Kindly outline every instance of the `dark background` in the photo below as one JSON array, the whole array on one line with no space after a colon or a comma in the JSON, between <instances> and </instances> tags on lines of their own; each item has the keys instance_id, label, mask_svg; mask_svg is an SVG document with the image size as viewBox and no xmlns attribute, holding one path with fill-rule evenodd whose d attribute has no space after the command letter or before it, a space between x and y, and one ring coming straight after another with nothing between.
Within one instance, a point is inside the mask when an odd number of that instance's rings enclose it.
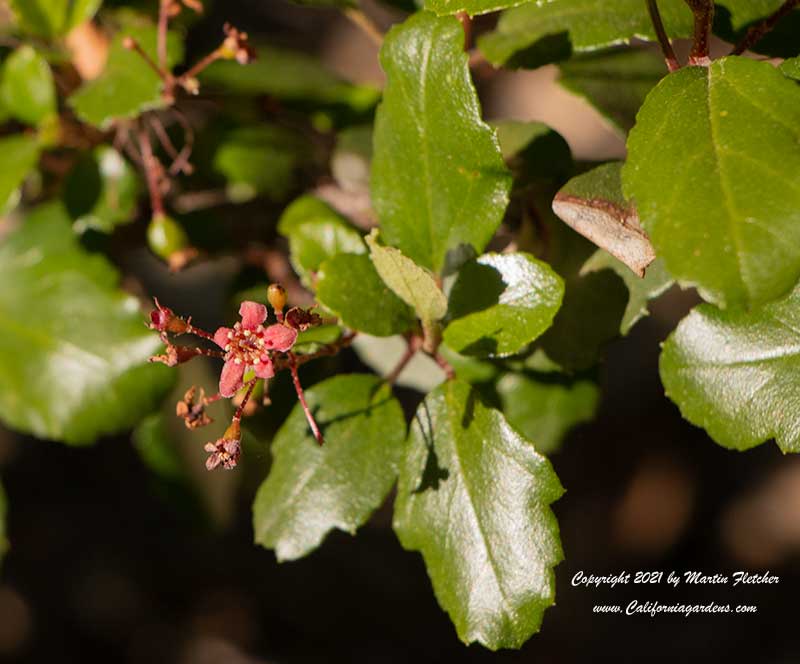
<instances>
[{"instance_id":1,"label":"dark background","mask_svg":"<svg viewBox=\"0 0 800 664\"><path fill-rule=\"evenodd\" d=\"M690 295L671 292L655 306L654 316L639 324L628 338L612 343L600 372L604 395L596 422L577 428L551 460L568 493L553 506L560 523L566 560L557 569L557 605L547 611L541 631L519 652L490 653L479 646L464 647L436 602L420 555L402 551L391 529L391 505L384 506L355 538L334 532L320 549L302 561L277 565L272 552L253 546L250 516L253 482L228 493L223 518L208 519L174 487L163 485L143 465L127 434L81 450L0 431L0 464L10 506L8 532L11 545L0 575L0 657L9 662L245 663L250 662L463 662L718 661L797 662L800 658L800 633L795 627L800 578L800 465L769 443L743 454L724 450L681 419L676 408L664 398L657 371L659 344L694 301ZM351 76L375 77L374 51L333 12L296 9L279 3L239 0L220 3L192 31L189 48L201 53L225 19L276 42L313 46ZM780 584L764 586L619 586L613 590L570 586L574 573L601 574L641 570L731 572L741 569L778 573ZM222 296L209 297L207 291L215 281L203 267L174 281L137 258L128 266L150 292L171 298L210 322L220 322ZM689 603L752 604L759 608L755 615L610 616L592 614L594 604L627 604L631 599ZM606 156L620 149L619 137L586 144L581 132L598 120L570 107L565 112L563 131L581 157ZM498 89L537 96L525 74L484 90L486 107L501 107ZM420 396L403 390L404 406L412 409ZM345 369L363 369L352 354L345 355ZM204 483L225 482L221 474L212 474Z\"/></svg>"}]
</instances>

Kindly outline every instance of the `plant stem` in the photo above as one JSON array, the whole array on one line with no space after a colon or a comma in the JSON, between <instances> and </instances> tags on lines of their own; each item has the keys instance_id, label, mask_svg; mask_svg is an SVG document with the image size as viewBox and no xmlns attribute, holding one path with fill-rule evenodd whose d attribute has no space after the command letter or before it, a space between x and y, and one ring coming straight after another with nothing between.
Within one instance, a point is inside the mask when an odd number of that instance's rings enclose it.
<instances>
[{"instance_id":1,"label":"plant stem","mask_svg":"<svg viewBox=\"0 0 800 664\"><path fill-rule=\"evenodd\" d=\"M393 386L397 379L417 352L420 346L420 339L416 335L407 340L407 348L395 367L385 378L386 382Z\"/></svg>"},{"instance_id":2,"label":"plant stem","mask_svg":"<svg viewBox=\"0 0 800 664\"><path fill-rule=\"evenodd\" d=\"M740 55L760 41L766 34L773 30L777 23L800 4L800 0L786 0L774 13L756 25L749 28L745 36L734 48L731 52L731 55Z\"/></svg>"},{"instance_id":3,"label":"plant stem","mask_svg":"<svg viewBox=\"0 0 800 664\"><path fill-rule=\"evenodd\" d=\"M165 73L159 66L141 46L139 42L135 39L128 36L123 42L124 47L137 53L150 68L162 79L165 77Z\"/></svg>"},{"instance_id":4,"label":"plant stem","mask_svg":"<svg viewBox=\"0 0 800 664\"><path fill-rule=\"evenodd\" d=\"M237 408L233 417L233 421L237 421L241 420L242 415L247 404L250 398L255 385L259 379L258 378L254 378L247 382L247 390L241 403Z\"/></svg>"},{"instance_id":5,"label":"plant stem","mask_svg":"<svg viewBox=\"0 0 800 664\"><path fill-rule=\"evenodd\" d=\"M305 415L314 436L319 445L324 445L324 439L320 430L314 418L306 401L303 389L299 379L297 368L297 363L294 354L290 352L288 354L290 369L295 389Z\"/></svg>"},{"instance_id":6,"label":"plant stem","mask_svg":"<svg viewBox=\"0 0 800 664\"><path fill-rule=\"evenodd\" d=\"M354 24L379 48L382 46L384 37L383 33L380 29L364 12L357 8L350 7L343 10L345 16Z\"/></svg>"},{"instance_id":7,"label":"plant stem","mask_svg":"<svg viewBox=\"0 0 800 664\"><path fill-rule=\"evenodd\" d=\"M213 63L222 57L222 49L216 49L204 57L178 78L179 83L191 78L195 77Z\"/></svg>"},{"instance_id":8,"label":"plant stem","mask_svg":"<svg viewBox=\"0 0 800 664\"><path fill-rule=\"evenodd\" d=\"M714 4L713 0L685 0L686 4L691 8L694 16L694 39L689 58L689 65L708 66L711 61L709 57L710 38L714 12Z\"/></svg>"},{"instance_id":9,"label":"plant stem","mask_svg":"<svg viewBox=\"0 0 800 664\"><path fill-rule=\"evenodd\" d=\"M159 9L157 41L157 50L158 66L162 72L167 72L168 54L167 42L168 30L168 16L171 0L160 0Z\"/></svg>"},{"instance_id":10,"label":"plant stem","mask_svg":"<svg viewBox=\"0 0 800 664\"><path fill-rule=\"evenodd\" d=\"M446 375L448 380L452 380L456 378L455 372L452 366L447 362L445 358L438 353L435 353L434 359L438 365L442 368Z\"/></svg>"},{"instance_id":11,"label":"plant stem","mask_svg":"<svg viewBox=\"0 0 800 664\"><path fill-rule=\"evenodd\" d=\"M650 17L660 45L667 67L670 72L676 71L680 66L670 41L663 24L656 0L646 0Z\"/></svg>"},{"instance_id":12,"label":"plant stem","mask_svg":"<svg viewBox=\"0 0 800 664\"><path fill-rule=\"evenodd\" d=\"M153 216L164 215L163 197L160 190L159 175L160 166L153 152L148 130L144 127L140 126L138 134L139 147L142 157L142 166L144 170L151 203L151 209Z\"/></svg>"}]
</instances>

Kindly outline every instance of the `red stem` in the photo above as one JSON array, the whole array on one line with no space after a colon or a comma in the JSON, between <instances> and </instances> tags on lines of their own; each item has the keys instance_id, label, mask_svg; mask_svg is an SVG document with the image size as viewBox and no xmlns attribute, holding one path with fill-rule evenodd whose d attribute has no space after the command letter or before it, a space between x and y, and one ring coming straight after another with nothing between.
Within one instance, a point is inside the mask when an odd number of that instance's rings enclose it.
<instances>
[{"instance_id":1,"label":"red stem","mask_svg":"<svg viewBox=\"0 0 800 664\"><path fill-rule=\"evenodd\" d=\"M247 390L241 403L238 407L233 416L233 421L240 421L245 408L250 398L256 383L260 379L254 378L247 382Z\"/></svg>"},{"instance_id":2,"label":"red stem","mask_svg":"<svg viewBox=\"0 0 800 664\"><path fill-rule=\"evenodd\" d=\"M387 383L391 385L395 383L397 379L414 356L420 347L420 338L415 336L407 340L407 347L403 355L395 367L385 379Z\"/></svg>"},{"instance_id":3,"label":"red stem","mask_svg":"<svg viewBox=\"0 0 800 664\"><path fill-rule=\"evenodd\" d=\"M296 392L310 427L315 438L319 445L324 445L324 440L322 434L314 418L306 401L303 389L298 376L296 359L293 353L288 352L289 366Z\"/></svg>"},{"instance_id":4,"label":"red stem","mask_svg":"<svg viewBox=\"0 0 800 664\"><path fill-rule=\"evenodd\" d=\"M714 4L713 0L685 0L691 9L694 15L694 39L692 48L689 57L689 65L708 66L711 62L709 56L711 30L713 21L714 9Z\"/></svg>"},{"instance_id":5,"label":"red stem","mask_svg":"<svg viewBox=\"0 0 800 664\"><path fill-rule=\"evenodd\" d=\"M735 47L731 52L731 55L740 55L753 46L775 27L778 22L792 11L800 2L800 0L786 0L774 13L758 24L749 28L745 36Z\"/></svg>"},{"instance_id":6,"label":"red stem","mask_svg":"<svg viewBox=\"0 0 800 664\"><path fill-rule=\"evenodd\" d=\"M151 209L154 216L163 215L164 211L163 198L161 194L158 172L160 170L158 162L153 152L152 146L147 128L140 127L138 134L140 151L142 156L142 165L144 170L151 202Z\"/></svg>"},{"instance_id":7,"label":"red stem","mask_svg":"<svg viewBox=\"0 0 800 664\"><path fill-rule=\"evenodd\" d=\"M681 68L663 24L657 4L657 0L646 0L650 17L660 45L668 70L671 72Z\"/></svg>"},{"instance_id":8,"label":"red stem","mask_svg":"<svg viewBox=\"0 0 800 664\"><path fill-rule=\"evenodd\" d=\"M157 50L158 64L161 71L167 72L168 52L167 44L168 28L168 11L172 0L160 0L158 21Z\"/></svg>"}]
</instances>

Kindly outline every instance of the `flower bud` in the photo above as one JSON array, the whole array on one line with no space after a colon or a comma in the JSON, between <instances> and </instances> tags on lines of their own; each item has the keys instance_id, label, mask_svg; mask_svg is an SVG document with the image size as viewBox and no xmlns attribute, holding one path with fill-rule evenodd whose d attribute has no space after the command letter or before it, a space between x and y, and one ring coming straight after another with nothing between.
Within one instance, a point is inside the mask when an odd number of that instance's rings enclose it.
<instances>
[{"instance_id":1,"label":"flower bud","mask_svg":"<svg viewBox=\"0 0 800 664\"><path fill-rule=\"evenodd\" d=\"M267 288L267 298L270 305L276 312L282 312L286 305L287 297L285 289L279 284L273 283Z\"/></svg>"}]
</instances>

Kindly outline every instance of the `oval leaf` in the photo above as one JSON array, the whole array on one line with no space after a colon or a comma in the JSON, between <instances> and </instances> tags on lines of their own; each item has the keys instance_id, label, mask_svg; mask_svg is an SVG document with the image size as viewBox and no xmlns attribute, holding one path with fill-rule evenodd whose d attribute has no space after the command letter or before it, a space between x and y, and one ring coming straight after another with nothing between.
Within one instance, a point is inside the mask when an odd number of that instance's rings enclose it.
<instances>
[{"instance_id":1,"label":"oval leaf","mask_svg":"<svg viewBox=\"0 0 800 664\"><path fill-rule=\"evenodd\" d=\"M494 131L482 121L478 99L471 80L464 45L463 28L457 19L420 12L390 31L381 50L381 62L387 75L386 89L376 117L372 179L372 197L386 243L397 248L419 265L438 273L467 248L473 255L482 251L497 229L507 205L511 179L503 161Z\"/></svg>"},{"instance_id":2,"label":"oval leaf","mask_svg":"<svg viewBox=\"0 0 800 664\"><path fill-rule=\"evenodd\" d=\"M628 160L623 170L625 194L634 200L641 220L668 271L677 279L697 286L705 298L721 306L761 303L785 294L800 276L800 89L768 63L730 56L714 62L709 68L687 67L665 78L649 96L628 139Z\"/></svg>"},{"instance_id":3,"label":"oval leaf","mask_svg":"<svg viewBox=\"0 0 800 664\"><path fill-rule=\"evenodd\" d=\"M57 110L56 92L53 76L48 62L30 46L26 45L19 48L10 55L4 64L2 82L0 86L0 97L4 109L14 118L29 125L37 126L54 115Z\"/></svg>"},{"instance_id":4,"label":"oval leaf","mask_svg":"<svg viewBox=\"0 0 800 664\"><path fill-rule=\"evenodd\" d=\"M660 371L666 394L678 405L684 418L705 429L716 442L726 447L745 450L773 437L784 452L800 452L800 314L800 289L796 289L787 298L761 307L749 313L741 311L722 311L710 305L700 305L683 320L664 345L660 361Z\"/></svg>"},{"instance_id":5,"label":"oval leaf","mask_svg":"<svg viewBox=\"0 0 800 664\"><path fill-rule=\"evenodd\" d=\"M444 340L455 351L469 355L506 356L520 351L549 327L561 304L564 293L564 284L561 278L546 264L525 253L496 254L490 252L463 266L450 293L448 314L451 321L444 331Z\"/></svg>"},{"instance_id":6,"label":"oval leaf","mask_svg":"<svg viewBox=\"0 0 800 664\"><path fill-rule=\"evenodd\" d=\"M438 600L450 616L462 641L468 643L476 641L491 649L519 647L540 627L544 611L554 600L554 567L562 558L557 522L549 507L564 492L549 462L510 426L499 412L483 405L467 383L450 380L430 394L420 406L410 429L408 453L401 467L393 526L405 549L421 551Z\"/></svg>"},{"instance_id":7,"label":"oval leaf","mask_svg":"<svg viewBox=\"0 0 800 664\"><path fill-rule=\"evenodd\" d=\"M303 556L319 546L328 532L334 528L353 534L384 501L395 481L404 444L406 426L401 407L391 394L391 388L377 377L369 375L339 375L322 382L306 391L307 401L325 437L325 444L320 447L311 433L301 406L297 404L276 436L272 446L274 460L268 477L261 486L255 499L253 521L256 543L275 550L278 560L292 560Z\"/></svg>"}]
</instances>

